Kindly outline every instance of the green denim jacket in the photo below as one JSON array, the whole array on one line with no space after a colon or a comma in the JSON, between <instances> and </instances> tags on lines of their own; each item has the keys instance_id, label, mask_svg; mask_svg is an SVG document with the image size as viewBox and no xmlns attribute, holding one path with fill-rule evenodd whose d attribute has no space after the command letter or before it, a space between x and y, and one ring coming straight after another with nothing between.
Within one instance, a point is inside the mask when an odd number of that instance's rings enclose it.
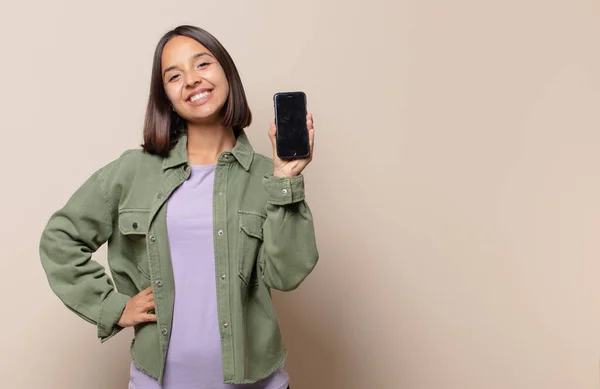
<instances>
[{"instance_id":1,"label":"green denim jacket","mask_svg":"<svg viewBox=\"0 0 600 389\"><path fill-rule=\"evenodd\" d=\"M136 367L162 382L172 322L175 288L168 241L165 204L172 192L191 176L187 155L187 139L184 134L166 159L138 150L128 150L117 159L94 173L50 219L41 237L40 248L41 261L53 291L70 310L97 327L98 337L104 342L122 330L116 324L129 298L152 285L158 322L141 324L134 327L134 338L131 345L131 357ZM245 133L241 132L232 151L221 153L217 162L214 185L213 214L218 316L220 323L224 383L250 383L269 376L283 361L286 354L270 293L271 289L286 291L296 289L317 264L318 256L311 212L304 198L304 179L302 175L291 178L273 177L273 161L254 152ZM91 258L93 253L107 241L108 263L113 280L107 276L105 268Z\"/></svg>"}]
</instances>

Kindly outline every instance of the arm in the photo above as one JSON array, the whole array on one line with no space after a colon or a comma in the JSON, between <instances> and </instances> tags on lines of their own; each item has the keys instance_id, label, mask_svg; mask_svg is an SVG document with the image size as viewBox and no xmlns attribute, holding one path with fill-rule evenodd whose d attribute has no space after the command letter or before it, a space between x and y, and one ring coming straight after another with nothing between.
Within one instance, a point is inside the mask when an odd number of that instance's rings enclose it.
<instances>
[{"instance_id":1,"label":"arm","mask_svg":"<svg viewBox=\"0 0 600 389\"><path fill-rule=\"evenodd\" d=\"M263 177L263 184L268 195L266 208L267 218L263 226L263 241L258 260L259 271L266 285L271 288L284 291L292 290L298 287L314 268L318 260L318 255L312 215L308 205L305 201L304 184L304 177L301 173L312 160L314 149L314 128L312 114L306 116L309 139L310 151L309 157L301 159L283 160L278 157L276 147L276 135L277 129L275 123L271 123L269 134L273 148L273 174Z\"/></svg>"},{"instance_id":2,"label":"arm","mask_svg":"<svg viewBox=\"0 0 600 389\"><path fill-rule=\"evenodd\" d=\"M258 260L259 271L266 285L270 288L285 291L296 289L314 268L318 260L318 255L312 215L308 205L304 200L304 178L301 174L291 178L268 175L263 180L263 184L268 194L268 198L266 207L267 217L263 227L263 241Z\"/></svg>"},{"instance_id":3,"label":"arm","mask_svg":"<svg viewBox=\"0 0 600 389\"><path fill-rule=\"evenodd\" d=\"M116 291L103 266L91 259L93 253L108 240L112 233L112 216L97 172L88 179L72 196L64 207L52 215L43 232L40 243L40 255L42 264L52 290L69 309L87 321L97 326L98 336L103 342L117 334L122 328L116 325L130 297Z\"/></svg>"}]
</instances>

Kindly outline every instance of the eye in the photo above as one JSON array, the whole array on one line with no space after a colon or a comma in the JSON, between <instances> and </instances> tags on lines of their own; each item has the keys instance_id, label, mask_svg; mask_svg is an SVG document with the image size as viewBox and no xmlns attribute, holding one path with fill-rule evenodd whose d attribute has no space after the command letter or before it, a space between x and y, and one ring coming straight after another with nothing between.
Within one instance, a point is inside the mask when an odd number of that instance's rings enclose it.
<instances>
[{"instance_id":1,"label":"eye","mask_svg":"<svg viewBox=\"0 0 600 389\"><path fill-rule=\"evenodd\" d=\"M197 65L199 66L196 67L200 68L203 68L209 65L211 63L205 62L203 62Z\"/></svg>"},{"instance_id":2,"label":"eye","mask_svg":"<svg viewBox=\"0 0 600 389\"><path fill-rule=\"evenodd\" d=\"M171 82L175 80L179 77L179 74L174 74L176 75L172 75L168 80L168 82Z\"/></svg>"}]
</instances>

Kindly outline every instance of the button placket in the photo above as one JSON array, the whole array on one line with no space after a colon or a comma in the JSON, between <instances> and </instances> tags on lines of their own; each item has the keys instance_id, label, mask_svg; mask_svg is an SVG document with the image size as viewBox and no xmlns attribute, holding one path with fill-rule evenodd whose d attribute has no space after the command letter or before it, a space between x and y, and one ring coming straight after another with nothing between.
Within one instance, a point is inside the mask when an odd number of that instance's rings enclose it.
<instances>
[{"instance_id":1,"label":"button placket","mask_svg":"<svg viewBox=\"0 0 600 389\"><path fill-rule=\"evenodd\" d=\"M159 249L157 233L161 233L164 228L164 217L161 217L160 226L161 230L156 229L153 220L160 211L171 192L181 185L189 174L182 174L182 170L176 169L167 171L160 188L155 195L151 206L150 219L150 224L147 226L141 223L139 228L147 229L147 244L149 256L150 268L150 276L154 290L155 311L157 315L159 332L161 339L161 343L165 344L170 341L170 332L171 328L166 324L170 314L164 308L165 300L171 298L172 292L167 282L162 279L164 275L162 270L165 264L162 263L161 256ZM162 317L158 317L159 312L166 312L160 314Z\"/></svg>"},{"instance_id":2,"label":"button placket","mask_svg":"<svg viewBox=\"0 0 600 389\"><path fill-rule=\"evenodd\" d=\"M219 327L222 338L222 349L224 352L223 358L233 359L233 347L231 335L231 329L233 324L230 317L231 307L231 302L229 298L229 289L231 286L228 281L231 270L227 255L233 255L228 248L228 221L225 213L228 175L230 166L232 159L231 153L225 153L221 157L216 169L215 175L214 188L215 199L214 203L215 227L215 262L218 285L217 291L217 303L221 308L218 313ZM233 374L233 371L223 371L227 374Z\"/></svg>"}]
</instances>

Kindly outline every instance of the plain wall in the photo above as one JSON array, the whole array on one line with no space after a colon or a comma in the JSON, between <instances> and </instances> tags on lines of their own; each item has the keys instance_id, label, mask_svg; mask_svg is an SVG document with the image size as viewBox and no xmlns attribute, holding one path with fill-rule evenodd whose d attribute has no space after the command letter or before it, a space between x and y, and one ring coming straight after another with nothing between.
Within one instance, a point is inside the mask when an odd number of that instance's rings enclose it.
<instances>
[{"instance_id":1,"label":"plain wall","mask_svg":"<svg viewBox=\"0 0 600 389\"><path fill-rule=\"evenodd\" d=\"M293 389L445 388L450 389L573 389L598 387L600 348L600 112L600 3L596 0L523 0L493 1L458 0L284 1L33 1L1 0L0 5L0 110L2 185L0 204L2 316L0 320L0 388L92 389L126 388L128 378L130 330L101 346L95 328L68 311L50 290L37 255L39 236L48 218L92 172L140 143L153 49L161 34L181 23L196 24L215 34L229 50L239 68L254 115L254 123L248 131L256 151L269 154L268 124L272 117L272 95L277 91L305 90L316 125L315 159L306 171L308 199L315 216L321 260L311 277L296 292L274 294L289 354L288 365ZM94 257L105 264L104 248Z\"/></svg>"}]
</instances>

